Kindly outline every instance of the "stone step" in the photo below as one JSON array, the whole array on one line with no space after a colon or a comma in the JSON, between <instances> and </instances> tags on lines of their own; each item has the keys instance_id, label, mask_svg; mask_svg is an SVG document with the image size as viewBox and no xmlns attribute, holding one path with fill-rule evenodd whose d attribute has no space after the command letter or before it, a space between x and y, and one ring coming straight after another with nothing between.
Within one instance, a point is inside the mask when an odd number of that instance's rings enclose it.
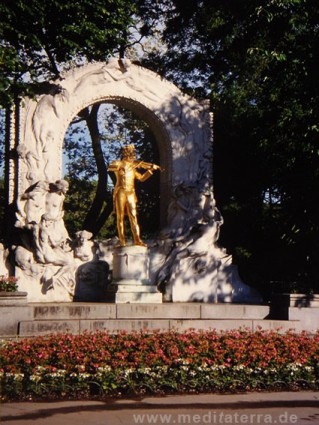
<instances>
[{"instance_id":1,"label":"stone step","mask_svg":"<svg viewBox=\"0 0 319 425\"><path fill-rule=\"evenodd\" d=\"M55 333L68 332L74 334L80 334L84 332L92 332L100 330L112 332L125 331L129 332L134 331L148 330L153 331L157 330L164 331L172 330L179 331L184 331L192 329L197 330L206 330L215 329L219 331L223 330L246 329L254 331L259 329L270 330L278 330L282 332L289 330L301 331L299 320L293 321L267 320L255 319L167 319L93 319L77 319L70 320L24 320L19 323L19 337L30 337Z\"/></svg>"},{"instance_id":2,"label":"stone step","mask_svg":"<svg viewBox=\"0 0 319 425\"><path fill-rule=\"evenodd\" d=\"M1 331L1 336L8 337L25 337L50 334L60 332L69 332L73 334L79 334L85 332L93 332L97 330L106 330L110 332L124 331L157 330L171 330L184 331L189 329L204 330L212 329L221 330L227 330L245 328L252 330L256 330L260 327L265 330L274 329L285 331L289 329L302 330L303 319L299 317L290 317L294 320L274 320L270 315L270 309L268 305L211 304L199 303L187 303L141 304L87 303L31 303L21 306L14 306L14 309L10 308L10 314L6 319L6 325Z\"/></svg>"},{"instance_id":3,"label":"stone step","mask_svg":"<svg viewBox=\"0 0 319 425\"><path fill-rule=\"evenodd\" d=\"M55 303L45 304L29 304L33 312L33 318L36 320L71 320L80 319L84 320L91 319L203 319L266 319L269 315L269 305L263 305L216 304L186 303L148 304L123 304L101 303Z\"/></svg>"}]
</instances>

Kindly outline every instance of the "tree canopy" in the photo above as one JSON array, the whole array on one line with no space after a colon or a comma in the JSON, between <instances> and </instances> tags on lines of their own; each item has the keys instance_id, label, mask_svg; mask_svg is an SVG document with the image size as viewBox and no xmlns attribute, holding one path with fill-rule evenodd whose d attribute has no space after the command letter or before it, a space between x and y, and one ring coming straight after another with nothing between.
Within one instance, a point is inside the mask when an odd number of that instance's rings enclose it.
<instances>
[{"instance_id":1,"label":"tree canopy","mask_svg":"<svg viewBox=\"0 0 319 425\"><path fill-rule=\"evenodd\" d=\"M45 1L37 0L3 0L0 5L0 105L5 106L11 103L16 96L22 93L30 94L36 90L44 89L45 85L39 87L39 83L44 83L49 79L58 79L61 75L61 71L72 63L80 63L86 60L105 60L108 56L119 50L128 43L129 26L133 23L132 17L135 9L134 2L129 0L76 0L72 1L58 0Z\"/></svg>"},{"instance_id":2,"label":"tree canopy","mask_svg":"<svg viewBox=\"0 0 319 425\"><path fill-rule=\"evenodd\" d=\"M175 0L162 3L162 13L166 14L163 38L167 45L166 54L150 57L147 61L150 66L155 63L164 75L168 75L187 90L196 94L210 97L215 116L215 194L225 219L221 239L230 249L242 266L246 265L248 279L260 282L263 286L270 281L284 281L306 288L319 289L318 271L319 239L319 126L319 86L317 82L317 64L319 60L319 4L313 0L278 0L194 1L186 2Z\"/></svg>"}]
</instances>

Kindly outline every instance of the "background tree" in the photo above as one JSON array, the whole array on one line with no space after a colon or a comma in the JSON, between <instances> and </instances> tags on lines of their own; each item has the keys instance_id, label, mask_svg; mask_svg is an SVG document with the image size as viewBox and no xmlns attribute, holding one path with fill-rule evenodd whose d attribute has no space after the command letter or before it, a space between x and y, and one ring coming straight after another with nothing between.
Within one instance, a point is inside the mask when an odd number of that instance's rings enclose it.
<instances>
[{"instance_id":1,"label":"background tree","mask_svg":"<svg viewBox=\"0 0 319 425\"><path fill-rule=\"evenodd\" d=\"M319 290L319 264L317 260L319 253L319 177L318 98L317 67L319 51L319 4L314 0L238 0L234 1L216 0L187 1L171 0L162 2L158 7L159 21L163 22L164 14L163 38L167 45L166 53L150 55L144 63L156 69L196 96L209 96L215 115L215 161L214 166L216 199L225 219L220 241L234 256L246 281L260 288L269 290L269 282L274 281L280 289ZM154 10L149 15L152 20Z\"/></svg>"},{"instance_id":2,"label":"background tree","mask_svg":"<svg viewBox=\"0 0 319 425\"><path fill-rule=\"evenodd\" d=\"M71 64L94 60L105 60L108 56L120 50L121 46L129 43L129 33L128 29L133 23L134 1L126 0L86 0L76 1L54 0L48 2L39 0L3 0L0 5L0 105L7 106L18 95L42 91L49 87L45 84L38 84L52 79L59 79L63 69Z\"/></svg>"}]
</instances>

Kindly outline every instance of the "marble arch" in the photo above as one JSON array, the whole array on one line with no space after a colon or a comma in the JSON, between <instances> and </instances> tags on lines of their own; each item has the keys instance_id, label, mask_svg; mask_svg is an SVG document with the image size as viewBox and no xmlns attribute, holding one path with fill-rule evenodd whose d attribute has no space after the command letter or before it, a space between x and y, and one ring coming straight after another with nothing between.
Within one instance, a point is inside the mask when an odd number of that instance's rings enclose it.
<instances>
[{"instance_id":1,"label":"marble arch","mask_svg":"<svg viewBox=\"0 0 319 425\"><path fill-rule=\"evenodd\" d=\"M85 230L78 232L72 241L69 236L63 220L65 195L69 185L62 177L62 149L65 133L73 117L85 107L100 102L113 103L133 111L150 126L156 138L160 154L160 164L165 170L161 175L161 203L162 227L160 235L148 246L150 281L157 292L162 292L164 301L193 301L216 302L245 301L246 294L251 295L244 284L235 282L230 256L217 245L219 230L223 220L216 206L212 186L212 152L211 119L208 101L198 101L184 94L174 85L153 72L133 64L128 60L111 59L105 63L93 63L69 70L58 82L49 83L50 91L34 99L25 99L10 115L7 142L7 175L9 204L15 207L15 232L18 236L10 247L15 273L19 280L19 290L28 292L29 301L49 302L82 300L87 301L102 301L112 285L112 256L115 252L111 242L97 246L90 233ZM144 295L148 301L150 293L146 291Z\"/></svg>"},{"instance_id":2,"label":"marble arch","mask_svg":"<svg viewBox=\"0 0 319 425\"><path fill-rule=\"evenodd\" d=\"M18 148L18 160L10 166L11 174L18 174L18 181L10 180L10 194L21 194L31 185L40 180L54 181L61 178L62 166L62 148L64 136L68 126L75 115L85 107L98 102L107 102L117 104L133 111L149 124L157 140L162 165L167 171L161 175L162 200L168 199L171 188L179 183L191 184L200 183L203 187L211 185L212 172L211 168L212 158L209 103L205 101L199 102L185 95L174 85L153 72L124 60L111 59L108 63L94 63L73 69L64 75L51 92L36 99L26 99L16 115L19 131L11 136L11 148Z\"/></svg>"}]
</instances>

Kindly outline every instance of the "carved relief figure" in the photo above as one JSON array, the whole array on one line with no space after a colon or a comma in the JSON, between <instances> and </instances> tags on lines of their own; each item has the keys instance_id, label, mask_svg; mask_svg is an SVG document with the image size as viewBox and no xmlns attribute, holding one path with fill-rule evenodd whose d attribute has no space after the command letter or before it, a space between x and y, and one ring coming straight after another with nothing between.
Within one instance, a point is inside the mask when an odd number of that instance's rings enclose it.
<instances>
[{"instance_id":1,"label":"carved relief figure","mask_svg":"<svg viewBox=\"0 0 319 425\"><path fill-rule=\"evenodd\" d=\"M171 200L168 207L168 217L169 227L161 231L161 238L178 238L185 235L185 231L189 230L188 221L192 213L192 200L193 188L186 185L183 183L178 185L174 188Z\"/></svg>"},{"instance_id":2,"label":"carved relief figure","mask_svg":"<svg viewBox=\"0 0 319 425\"><path fill-rule=\"evenodd\" d=\"M21 145L16 148L16 151L18 155L18 156L24 163L25 164L28 171L26 173L26 178L28 181L30 185L34 184L38 181L41 176L40 171L39 173L40 165L40 161L38 157L25 146L27 145Z\"/></svg>"},{"instance_id":3,"label":"carved relief figure","mask_svg":"<svg viewBox=\"0 0 319 425\"><path fill-rule=\"evenodd\" d=\"M70 261L65 254L71 250L69 236L64 224L63 217L64 213L63 204L65 198L65 194L68 189L68 183L64 180L59 180L54 183L49 183L49 189L46 194L45 199L45 213L41 215L41 218L37 226L34 226L34 238L37 256L40 262L50 263L57 265L62 265L69 264Z\"/></svg>"},{"instance_id":4,"label":"carved relief figure","mask_svg":"<svg viewBox=\"0 0 319 425\"><path fill-rule=\"evenodd\" d=\"M41 160L43 178L51 180L52 176L50 175L48 165L50 162L54 164L55 161L50 160L50 154L55 156L56 148L53 143L57 128L59 128L58 121L61 117L61 113L64 105L69 102L69 94L67 90L59 86L57 86L54 93L43 96L39 101L34 113L32 120L32 127L36 142L35 152L38 159Z\"/></svg>"},{"instance_id":5,"label":"carved relief figure","mask_svg":"<svg viewBox=\"0 0 319 425\"><path fill-rule=\"evenodd\" d=\"M46 201L45 205L46 209L46 213L50 219L54 220L55 224L55 230L59 238L63 238L64 240L68 240L69 236L64 224L63 215L64 217L64 211L63 204L65 199L65 195L69 187L68 181L64 180L58 180L54 183L50 183L48 192L46 196Z\"/></svg>"},{"instance_id":6,"label":"carved relief figure","mask_svg":"<svg viewBox=\"0 0 319 425\"><path fill-rule=\"evenodd\" d=\"M113 82L117 82L125 79L129 76L127 72L130 65L130 61L126 59L120 60L113 58L107 64L85 74L79 79L74 91L75 94L80 93L82 94L84 90L90 89L90 87Z\"/></svg>"},{"instance_id":7,"label":"carved relief figure","mask_svg":"<svg viewBox=\"0 0 319 425\"><path fill-rule=\"evenodd\" d=\"M90 232L83 230L84 231L79 231L75 233L76 238L74 252L75 257L80 259L80 260L85 262L88 261L92 261L94 257L94 247L93 234Z\"/></svg>"},{"instance_id":8,"label":"carved relief figure","mask_svg":"<svg viewBox=\"0 0 319 425\"><path fill-rule=\"evenodd\" d=\"M122 148L121 156L121 160L113 161L107 170L116 174L116 185L114 191L114 206L116 214L118 234L121 246L125 246L126 244L124 232L124 217L126 213L128 215L133 236L133 241L135 245L145 246L140 237L140 230L137 219L137 201L134 184L136 179L143 182L147 180L152 175L154 170L161 169L158 165L143 162L136 159L135 147L133 145L129 145ZM142 168L147 170L143 175L137 170Z\"/></svg>"},{"instance_id":9,"label":"carved relief figure","mask_svg":"<svg viewBox=\"0 0 319 425\"><path fill-rule=\"evenodd\" d=\"M76 232L74 253L76 264L78 265L75 276L76 278L76 284L74 298L77 301L102 301L105 297L107 285L111 282L110 264L112 263L112 259L108 262L101 260L99 253L98 244L94 242L92 233L85 230Z\"/></svg>"},{"instance_id":10,"label":"carved relief figure","mask_svg":"<svg viewBox=\"0 0 319 425\"><path fill-rule=\"evenodd\" d=\"M28 250L22 246L18 246L14 249L15 261L16 265L28 276L35 276L43 274L44 270L44 266L35 262L33 254L30 250Z\"/></svg>"},{"instance_id":11,"label":"carved relief figure","mask_svg":"<svg viewBox=\"0 0 319 425\"><path fill-rule=\"evenodd\" d=\"M15 250L15 260L16 264L27 276L34 276L42 274L41 282L44 286L43 291L45 292L56 285L62 286L70 295L74 287L74 261L70 238L64 224L63 215L64 215L63 204L68 187L67 181L63 180L58 180L52 184L45 181L40 181L30 187L20 198L18 205L17 222L15 226L22 229L22 233L21 238L23 246L18 246Z\"/></svg>"},{"instance_id":12,"label":"carved relief figure","mask_svg":"<svg viewBox=\"0 0 319 425\"><path fill-rule=\"evenodd\" d=\"M45 213L46 203L46 196L48 192L49 188L49 183L45 181L38 181L38 182L29 187L21 196L18 202L18 211L16 215L18 220L15 227L24 227L32 229L33 225L39 223L41 219L42 214Z\"/></svg>"},{"instance_id":13,"label":"carved relief figure","mask_svg":"<svg viewBox=\"0 0 319 425\"><path fill-rule=\"evenodd\" d=\"M39 225L34 226L34 238L36 246L36 254L38 261L45 264L47 263L57 265L62 265L69 264L70 260L66 254L70 249L68 242L63 233L59 233L59 225L57 225L57 220L55 220L47 214L43 214Z\"/></svg>"}]
</instances>

